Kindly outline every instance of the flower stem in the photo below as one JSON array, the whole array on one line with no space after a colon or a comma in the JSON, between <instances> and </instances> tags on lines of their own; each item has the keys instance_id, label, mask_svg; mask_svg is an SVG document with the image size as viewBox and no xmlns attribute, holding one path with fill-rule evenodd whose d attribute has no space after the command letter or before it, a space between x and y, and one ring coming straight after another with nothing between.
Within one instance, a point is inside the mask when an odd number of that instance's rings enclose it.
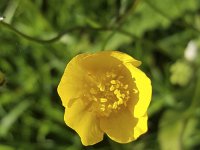
<instances>
[{"instance_id":1,"label":"flower stem","mask_svg":"<svg viewBox=\"0 0 200 150\"><path fill-rule=\"evenodd\" d=\"M16 28L9 24L3 21L0 21L0 26L2 25L4 27L12 31L18 35L28 40L39 43L44 44L53 43L57 41L61 38L66 34L76 31L87 30L104 31L104 32L108 31L112 31L116 29L112 27L104 27L96 28L88 26L77 26L64 30L59 33L54 37L49 39L39 39L35 37L30 36L16 29ZM133 34L131 34L131 33L121 29L120 29L115 32L118 32L130 37L131 38L138 39L138 37L137 37Z\"/></svg>"}]
</instances>

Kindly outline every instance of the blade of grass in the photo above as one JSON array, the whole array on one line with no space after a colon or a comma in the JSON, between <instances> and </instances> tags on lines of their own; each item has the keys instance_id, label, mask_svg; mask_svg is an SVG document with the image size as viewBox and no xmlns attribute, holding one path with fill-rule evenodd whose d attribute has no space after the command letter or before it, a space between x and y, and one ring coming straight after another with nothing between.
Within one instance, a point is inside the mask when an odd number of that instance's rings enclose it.
<instances>
[{"instance_id":1,"label":"blade of grass","mask_svg":"<svg viewBox=\"0 0 200 150\"><path fill-rule=\"evenodd\" d=\"M9 130L15 122L29 107L32 103L32 102L25 100L21 102L14 108L14 109L9 112L6 116L2 118L0 125L0 137L3 137L7 135L5 134L7 134Z\"/></svg>"}]
</instances>

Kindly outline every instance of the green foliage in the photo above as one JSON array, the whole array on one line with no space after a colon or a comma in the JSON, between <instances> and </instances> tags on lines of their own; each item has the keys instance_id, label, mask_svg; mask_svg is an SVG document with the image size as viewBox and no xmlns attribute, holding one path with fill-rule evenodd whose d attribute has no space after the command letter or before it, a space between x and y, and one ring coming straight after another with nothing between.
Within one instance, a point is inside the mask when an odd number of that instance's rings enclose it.
<instances>
[{"instance_id":1,"label":"green foliage","mask_svg":"<svg viewBox=\"0 0 200 150\"><path fill-rule=\"evenodd\" d=\"M187 62L182 60L178 60L176 63L171 66L170 70L172 75L171 76L170 80L173 84L177 84L181 86L183 86L187 85L190 80L191 80L193 72L192 67Z\"/></svg>"},{"instance_id":2,"label":"green foliage","mask_svg":"<svg viewBox=\"0 0 200 150\"><path fill-rule=\"evenodd\" d=\"M200 2L197 0L141 0L137 6L131 7L133 0L109 0L93 1L75 0L71 1L41 0L0 0L0 16L5 16L4 22L0 22L0 134L0 150L24 150L28 149L33 150L79 150L83 149L94 150L111 150L129 150L133 149L140 150L160 150L176 149L195 150L200 148L200 105L199 101L200 81L200 54L199 50L200 46ZM106 49L110 49L122 51L129 54L142 61L142 68L152 80L153 92L152 101L149 110L149 131L134 142L122 145L109 140L106 136L102 142L93 146L83 147L77 134L66 126L63 119L64 109L57 93L57 86L66 65L72 57L80 53L100 51ZM195 41L198 50L196 59L189 61L184 58L184 52L190 40Z\"/></svg>"}]
</instances>

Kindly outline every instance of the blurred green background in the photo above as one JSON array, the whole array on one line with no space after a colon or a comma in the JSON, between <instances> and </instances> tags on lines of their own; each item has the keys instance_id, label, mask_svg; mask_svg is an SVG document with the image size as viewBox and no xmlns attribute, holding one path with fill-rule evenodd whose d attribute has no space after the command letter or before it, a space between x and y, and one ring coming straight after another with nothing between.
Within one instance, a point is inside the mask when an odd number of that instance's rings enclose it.
<instances>
[{"instance_id":1,"label":"blurred green background","mask_svg":"<svg viewBox=\"0 0 200 150\"><path fill-rule=\"evenodd\" d=\"M0 0L0 16L5 18L0 23L0 150L90 150L196 150L200 149L200 56L199 52L200 44L200 0L137 0L99 0L99 1L87 0ZM110 140L105 136L103 141L93 146L83 147L78 136L75 132L65 125L63 120L64 110L56 90L62 74L67 63L74 56L81 53L101 51L102 50L118 50L131 55L143 62L140 68L152 79L153 92L152 101L148 110L149 118L149 131L138 139L138 140L128 144L119 144Z\"/></svg>"}]
</instances>

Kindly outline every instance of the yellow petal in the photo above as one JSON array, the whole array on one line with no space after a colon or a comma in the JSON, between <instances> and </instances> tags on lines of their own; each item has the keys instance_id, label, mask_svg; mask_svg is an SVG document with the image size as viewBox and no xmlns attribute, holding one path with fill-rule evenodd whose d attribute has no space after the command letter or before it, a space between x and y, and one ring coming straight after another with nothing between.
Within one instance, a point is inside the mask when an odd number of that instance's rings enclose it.
<instances>
[{"instance_id":1,"label":"yellow petal","mask_svg":"<svg viewBox=\"0 0 200 150\"><path fill-rule=\"evenodd\" d=\"M84 78L83 80L84 76L83 76L85 73L83 69L82 69L80 64L83 59L89 55L87 54L80 54L82 55L78 55L71 60L67 65L66 67L63 75L57 89L58 93L61 98L63 105L63 106L67 106L71 99L75 99L80 97L79 96L83 88L82 86L85 84L83 84Z\"/></svg>"},{"instance_id":2,"label":"yellow petal","mask_svg":"<svg viewBox=\"0 0 200 150\"><path fill-rule=\"evenodd\" d=\"M99 52L92 54L90 54L81 61L82 68L86 69L87 70L92 72L90 73L94 73L98 74L100 72L108 70L113 67L116 67L121 64L131 63L133 65L137 67L138 66L142 63L141 62L128 55L125 53L120 52L116 51L105 51L103 52Z\"/></svg>"},{"instance_id":3,"label":"yellow petal","mask_svg":"<svg viewBox=\"0 0 200 150\"><path fill-rule=\"evenodd\" d=\"M146 133L148 129L147 124L148 119L147 114L146 112L144 116L139 118L137 123L135 127L134 128L134 138L137 139L140 135L145 133L145 131Z\"/></svg>"},{"instance_id":4,"label":"yellow petal","mask_svg":"<svg viewBox=\"0 0 200 150\"><path fill-rule=\"evenodd\" d=\"M82 61L81 64L83 68L89 71L92 71L90 72L97 75L98 73L106 71L113 67L117 66L117 65L121 64L121 61L120 60L115 58L110 55L110 52L98 52L94 54L91 54Z\"/></svg>"},{"instance_id":5,"label":"yellow petal","mask_svg":"<svg viewBox=\"0 0 200 150\"><path fill-rule=\"evenodd\" d=\"M138 118L145 115L143 114L145 114L150 103L152 92L152 88L150 79L139 69L133 66L133 65L129 63L125 64L125 65L131 73L133 78L135 79L135 83L138 90L138 100L129 105L130 110L133 112L134 117Z\"/></svg>"},{"instance_id":6,"label":"yellow petal","mask_svg":"<svg viewBox=\"0 0 200 150\"><path fill-rule=\"evenodd\" d=\"M100 128L113 140L120 143L127 143L132 141L136 139L134 135L134 128L137 124L138 123L138 119L134 118L127 108L125 111L125 109L123 110L119 110L119 112L113 113L108 117L102 118L100 120Z\"/></svg>"},{"instance_id":7,"label":"yellow petal","mask_svg":"<svg viewBox=\"0 0 200 150\"><path fill-rule=\"evenodd\" d=\"M115 58L119 60L124 63L130 63L134 65L136 67L140 66L141 65L141 61L139 61L135 59L129 55L128 54L117 51L107 51L103 52L106 53Z\"/></svg>"},{"instance_id":8,"label":"yellow petal","mask_svg":"<svg viewBox=\"0 0 200 150\"><path fill-rule=\"evenodd\" d=\"M83 104L83 102L79 99L77 99L71 106L71 107L65 109L65 113L64 118L66 124L73 129L78 133L81 139L82 144L86 146L95 144L99 142L103 139L103 132L100 130L99 125L99 121L95 114L91 112L89 112L89 106Z\"/></svg>"}]
</instances>

